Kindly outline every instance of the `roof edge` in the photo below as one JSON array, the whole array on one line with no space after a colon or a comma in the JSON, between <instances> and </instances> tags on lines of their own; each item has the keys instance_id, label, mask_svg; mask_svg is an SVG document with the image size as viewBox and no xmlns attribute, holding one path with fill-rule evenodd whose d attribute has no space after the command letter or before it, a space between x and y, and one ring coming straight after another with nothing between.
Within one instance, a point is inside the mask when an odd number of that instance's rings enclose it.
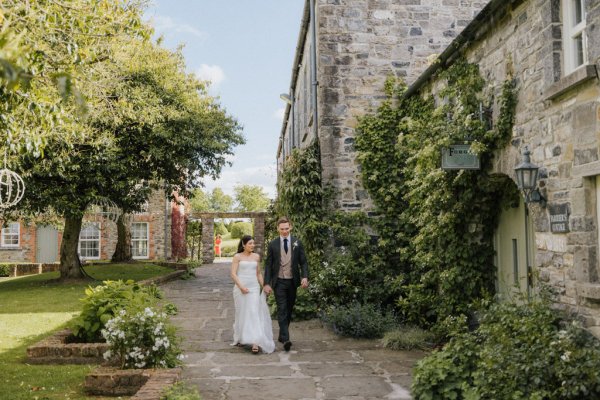
<instances>
[{"instance_id":1,"label":"roof edge","mask_svg":"<svg viewBox=\"0 0 600 400\"><path fill-rule=\"evenodd\" d=\"M449 67L457 59L461 52L466 48L470 41L478 39L486 35L492 27L493 23L504 17L513 6L524 2L526 0L491 0L443 51L437 58L435 62L426 69L408 88L402 97L407 98L417 93L440 69Z\"/></svg>"}]
</instances>

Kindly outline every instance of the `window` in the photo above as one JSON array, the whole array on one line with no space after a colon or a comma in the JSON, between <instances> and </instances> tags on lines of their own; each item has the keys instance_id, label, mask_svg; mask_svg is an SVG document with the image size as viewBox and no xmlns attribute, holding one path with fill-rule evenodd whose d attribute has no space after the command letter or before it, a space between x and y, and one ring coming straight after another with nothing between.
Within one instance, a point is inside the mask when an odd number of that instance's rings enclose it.
<instances>
[{"instance_id":1,"label":"window","mask_svg":"<svg viewBox=\"0 0 600 400\"><path fill-rule=\"evenodd\" d=\"M19 247L20 243L20 223L16 222L6 224L2 229L1 234L1 241L0 243L2 247Z\"/></svg>"},{"instance_id":2,"label":"window","mask_svg":"<svg viewBox=\"0 0 600 400\"><path fill-rule=\"evenodd\" d=\"M148 258L148 223L132 223L131 230L131 235L132 257L136 259Z\"/></svg>"},{"instance_id":3,"label":"window","mask_svg":"<svg viewBox=\"0 0 600 400\"><path fill-rule=\"evenodd\" d=\"M585 29L586 27L586 21L585 0L562 0L563 22L563 40L565 73L569 74L581 66L587 63L587 42Z\"/></svg>"},{"instance_id":4,"label":"window","mask_svg":"<svg viewBox=\"0 0 600 400\"><path fill-rule=\"evenodd\" d=\"M80 233L79 242L79 254L82 259L100 259L100 227L99 223L90 223L85 225L82 229Z\"/></svg>"}]
</instances>

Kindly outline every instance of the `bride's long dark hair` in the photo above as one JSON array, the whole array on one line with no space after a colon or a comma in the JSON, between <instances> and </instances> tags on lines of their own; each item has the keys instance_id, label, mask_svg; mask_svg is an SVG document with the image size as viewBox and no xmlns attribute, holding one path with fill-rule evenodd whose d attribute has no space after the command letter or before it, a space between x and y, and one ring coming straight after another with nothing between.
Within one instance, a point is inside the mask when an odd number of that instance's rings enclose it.
<instances>
[{"instance_id":1,"label":"bride's long dark hair","mask_svg":"<svg viewBox=\"0 0 600 400\"><path fill-rule=\"evenodd\" d=\"M238 245L237 253L242 253L244 250L244 245L245 245L251 240L253 240L252 236L248 235L244 235L241 239Z\"/></svg>"}]
</instances>

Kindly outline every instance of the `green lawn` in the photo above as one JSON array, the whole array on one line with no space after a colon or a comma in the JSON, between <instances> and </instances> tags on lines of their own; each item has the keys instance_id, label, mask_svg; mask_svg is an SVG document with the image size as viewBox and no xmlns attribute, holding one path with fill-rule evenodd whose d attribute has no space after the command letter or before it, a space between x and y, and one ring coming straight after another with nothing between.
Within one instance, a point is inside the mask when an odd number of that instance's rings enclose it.
<instances>
[{"instance_id":1,"label":"green lawn","mask_svg":"<svg viewBox=\"0 0 600 400\"><path fill-rule=\"evenodd\" d=\"M48 366L29 365L25 363L26 348L64 326L73 316L78 314L81 308L81 299L87 286L100 284L102 280L132 279L137 281L172 272L171 269L147 263L137 264L117 264L93 265L85 268L88 274L99 281L95 282L59 284L51 281L59 276L58 272L29 276L0 282L0 367L1 399L37 399L41 400L88 399L82 391L85 375L96 366L69 365L65 366L52 365Z\"/></svg>"}]
</instances>

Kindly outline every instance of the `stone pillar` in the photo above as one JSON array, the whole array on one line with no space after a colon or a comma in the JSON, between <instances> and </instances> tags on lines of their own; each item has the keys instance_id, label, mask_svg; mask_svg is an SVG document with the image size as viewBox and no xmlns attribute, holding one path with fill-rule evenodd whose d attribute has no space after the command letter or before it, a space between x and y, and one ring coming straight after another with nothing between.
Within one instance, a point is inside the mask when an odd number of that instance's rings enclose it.
<instances>
[{"instance_id":1,"label":"stone pillar","mask_svg":"<svg viewBox=\"0 0 600 400\"><path fill-rule=\"evenodd\" d=\"M253 220L253 225L255 246L255 250L260 256L261 260L263 260L265 245L264 240L265 236L264 232L265 228L265 219L262 215L260 216L255 216Z\"/></svg>"},{"instance_id":2,"label":"stone pillar","mask_svg":"<svg viewBox=\"0 0 600 400\"><path fill-rule=\"evenodd\" d=\"M214 218L202 218L202 264L209 264L213 263L214 259Z\"/></svg>"}]
</instances>

